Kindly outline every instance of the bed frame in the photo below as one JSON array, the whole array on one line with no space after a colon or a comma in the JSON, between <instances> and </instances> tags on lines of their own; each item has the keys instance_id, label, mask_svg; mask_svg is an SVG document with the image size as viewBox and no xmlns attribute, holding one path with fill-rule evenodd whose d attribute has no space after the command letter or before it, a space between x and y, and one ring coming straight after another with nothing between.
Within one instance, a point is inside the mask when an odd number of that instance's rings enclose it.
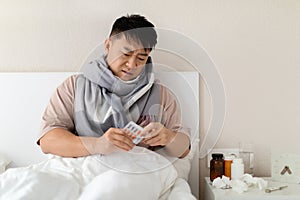
<instances>
[{"instance_id":1,"label":"bed frame","mask_svg":"<svg viewBox=\"0 0 300 200\"><path fill-rule=\"evenodd\" d=\"M1 94L0 103L0 154L12 160L10 167L26 166L44 160L48 157L42 153L38 145L36 145L36 141L39 135L41 116L55 88L65 79L75 73L71 72L47 73L34 72L32 73L0 73L0 90ZM197 72L161 72L154 75L160 80L161 84L167 85L179 100L182 109L183 119L186 124L192 128L191 132L193 141L197 140L199 136L199 77ZM192 164L189 182L193 193L199 200L199 166L198 151L196 151Z\"/></svg>"}]
</instances>

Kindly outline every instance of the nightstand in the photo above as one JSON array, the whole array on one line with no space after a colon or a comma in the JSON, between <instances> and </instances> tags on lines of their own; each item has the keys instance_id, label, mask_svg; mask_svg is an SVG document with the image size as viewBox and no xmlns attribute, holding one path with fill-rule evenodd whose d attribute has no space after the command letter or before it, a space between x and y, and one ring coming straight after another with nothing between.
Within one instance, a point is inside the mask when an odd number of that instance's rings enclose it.
<instances>
[{"instance_id":1,"label":"nightstand","mask_svg":"<svg viewBox=\"0 0 300 200\"><path fill-rule=\"evenodd\" d=\"M264 190L260 190L256 188L251 188L246 192L240 194L230 189L218 189L212 186L210 180L207 176L205 179L205 195L204 199L207 200L300 200L300 184L294 184L288 183L288 184L270 181L270 178L263 178L268 181L269 188L270 186L275 186L288 185L288 187L283 189L279 191L274 191L270 193L265 193L265 191Z\"/></svg>"}]
</instances>

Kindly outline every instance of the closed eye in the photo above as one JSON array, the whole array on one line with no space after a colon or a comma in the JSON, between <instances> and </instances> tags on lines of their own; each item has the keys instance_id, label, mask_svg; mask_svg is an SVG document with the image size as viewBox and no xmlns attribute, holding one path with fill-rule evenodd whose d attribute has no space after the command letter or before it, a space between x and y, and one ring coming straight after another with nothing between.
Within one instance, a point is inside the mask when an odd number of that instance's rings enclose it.
<instances>
[{"instance_id":1,"label":"closed eye","mask_svg":"<svg viewBox=\"0 0 300 200\"><path fill-rule=\"evenodd\" d=\"M146 59L144 58L137 58L141 61L144 61Z\"/></svg>"}]
</instances>

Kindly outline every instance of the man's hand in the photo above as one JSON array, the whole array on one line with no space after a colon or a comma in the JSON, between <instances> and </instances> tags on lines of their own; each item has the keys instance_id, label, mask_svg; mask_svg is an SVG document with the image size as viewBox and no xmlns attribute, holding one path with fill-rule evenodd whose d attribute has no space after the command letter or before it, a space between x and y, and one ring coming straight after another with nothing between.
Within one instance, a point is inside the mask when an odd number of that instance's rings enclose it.
<instances>
[{"instance_id":1,"label":"man's hand","mask_svg":"<svg viewBox=\"0 0 300 200\"><path fill-rule=\"evenodd\" d=\"M121 129L111 128L107 131L100 137L95 137L77 136L67 130L60 128L55 128L50 131L40 138L40 145L44 153L49 153L65 157L77 157L86 156L94 154L109 154L119 148L123 149L127 151L133 149L134 145L129 136Z\"/></svg>"},{"instance_id":2,"label":"man's hand","mask_svg":"<svg viewBox=\"0 0 300 200\"><path fill-rule=\"evenodd\" d=\"M141 135L144 135L145 137L145 138L142 142L148 145L153 146L164 146L168 144L175 138L176 134L175 132L171 131L163 126L161 123L157 122L152 122L146 126L143 131Z\"/></svg>"},{"instance_id":3,"label":"man's hand","mask_svg":"<svg viewBox=\"0 0 300 200\"><path fill-rule=\"evenodd\" d=\"M111 128L107 130L102 137L106 139L109 143L114 145L117 147L127 151L131 150L135 145L132 141L132 139L124 130L116 128Z\"/></svg>"}]
</instances>

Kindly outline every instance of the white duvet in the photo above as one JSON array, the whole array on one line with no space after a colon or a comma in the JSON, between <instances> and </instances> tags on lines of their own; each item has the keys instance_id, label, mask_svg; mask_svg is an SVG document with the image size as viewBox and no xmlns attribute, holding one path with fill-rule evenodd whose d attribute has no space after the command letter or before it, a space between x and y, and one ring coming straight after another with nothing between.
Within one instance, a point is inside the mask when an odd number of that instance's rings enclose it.
<instances>
[{"instance_id":1,"label":"white duvet","mask_svg":"<svg viewBox=\"0 0 300 200\"><path fill-rule=\"evenodd\" d=\"M165 199L177 199L178 195L186 195L184 199L195 199L191 194L188 186L181 182L176 181L177 173L174 167L168 160L156 153L140 147L135 147L132 151L128 152L119 151L108 156L103 156L97 155L79 158L65 158L54 156L48 160L37 164L26 167L9 169L4 173L0 175L0 200L28 200L42 199L45 200L72 200L76 199L83 200L102 200L116 200L125 199L138 200L142 199L146 200ZM170 189L177 184L183 190Z\"/></svg>"}]
</instances>

